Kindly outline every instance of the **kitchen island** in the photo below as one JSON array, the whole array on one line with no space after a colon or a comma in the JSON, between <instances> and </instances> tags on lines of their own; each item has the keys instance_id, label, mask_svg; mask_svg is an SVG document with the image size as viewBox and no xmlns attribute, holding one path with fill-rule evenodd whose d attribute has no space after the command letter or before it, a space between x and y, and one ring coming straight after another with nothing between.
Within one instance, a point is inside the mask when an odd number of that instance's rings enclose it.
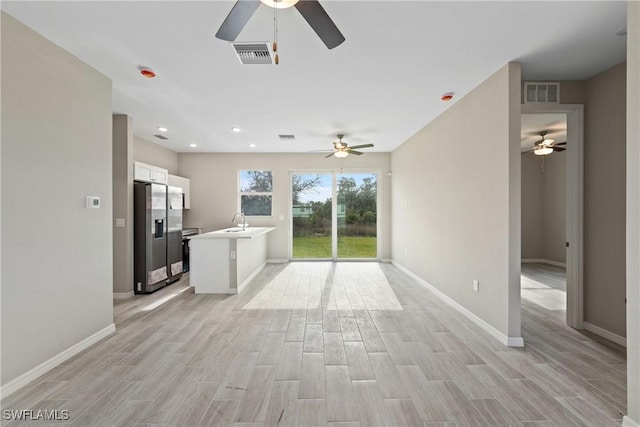
<instances>
[{"instance_id":1,"label":"kitchen island","mask_svg":"<svg viewBox=\"0 0 640 427\"><path fill-rule=\"evenodd\" d=\"M237 294L262 268L266 264L268 232L274 231L276 227L247 227L243 230L240 226L196 235L190 238L190 284L195 287L195 293L230 294Z\"/></svg>"}]
</instances>

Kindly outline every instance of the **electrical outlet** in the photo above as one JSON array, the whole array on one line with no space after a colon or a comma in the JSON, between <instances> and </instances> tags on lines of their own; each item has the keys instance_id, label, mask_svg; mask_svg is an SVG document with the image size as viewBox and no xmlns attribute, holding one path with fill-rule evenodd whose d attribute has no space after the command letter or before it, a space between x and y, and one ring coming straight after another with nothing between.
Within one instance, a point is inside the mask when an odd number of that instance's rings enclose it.
<instances>
[{"instance_id":1,"label":"electrical outlet","mask_svg":"<svg viewBox=\"0 0 640 427\"><path fill-rule=\"evenodd\" d=\"M477 292L479 291L479 282L476 280L474 280L473 283L473 290Z\"/></svg>"}]
</instances>

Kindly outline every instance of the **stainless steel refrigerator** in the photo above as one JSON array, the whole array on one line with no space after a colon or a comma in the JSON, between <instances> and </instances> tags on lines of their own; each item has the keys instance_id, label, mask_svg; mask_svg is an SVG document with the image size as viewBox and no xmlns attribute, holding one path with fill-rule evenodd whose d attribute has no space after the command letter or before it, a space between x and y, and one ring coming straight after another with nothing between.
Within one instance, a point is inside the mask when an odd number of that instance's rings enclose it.
<instances>
[{"instance_id":1,"label":"stainless steel refrigerator","mask_svg":"<svg viewBox=\"0 0 640 427\"><path fill-rule=\"evenodd\" d=\"M134 182L134 293L150 293L166 285L169 274L167 266L167 187L164 185L140 182Z\"/></svg>"},{"instance_id":2,"label":"stainless steel refrigerator","mask_svg":"<svg viewBox=\"0 0 640 427\"><path fill-rule=\"evenodd\" d=\"M167 211L168 232L167 237L167 251L168 283L173 283L181 278L183 271L182 234L183 202L183 193L181 187L168 186Z\"/></svg>"}]
</instances>

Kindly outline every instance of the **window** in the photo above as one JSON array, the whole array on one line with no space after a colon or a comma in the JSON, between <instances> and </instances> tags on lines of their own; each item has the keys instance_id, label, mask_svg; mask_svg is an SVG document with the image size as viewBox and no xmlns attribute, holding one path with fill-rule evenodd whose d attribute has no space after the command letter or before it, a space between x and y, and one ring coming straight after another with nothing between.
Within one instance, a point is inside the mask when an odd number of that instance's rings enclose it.
<instances>
[{"instance_id":1,"label":"window","mask_svg":"<svg viewBox=\"0 0 640 427\"><path fill-rule=\"evenodd\" d=\"M240 170L240 189L239 193L240 197L240 210L246 216L272 216L272 194L273 190L272 175L272 171L258 170Z\"/></svg>"}]
</instances>

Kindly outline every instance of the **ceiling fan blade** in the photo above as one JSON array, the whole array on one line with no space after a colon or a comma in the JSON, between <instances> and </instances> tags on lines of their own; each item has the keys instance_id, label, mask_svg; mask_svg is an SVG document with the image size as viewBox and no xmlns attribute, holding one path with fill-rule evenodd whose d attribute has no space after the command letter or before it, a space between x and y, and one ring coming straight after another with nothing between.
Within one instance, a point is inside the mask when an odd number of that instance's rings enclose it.
<instances>
[{"instance_id":1,"label":"ceiling fan blade","mask_svg":"<svg viewBox=\"0 0 640 427\"><path fill-rule=\"evenodd\" d=\"M565 145L568 143L566 142L567 141L553 144L555 146Z\"/></svg>"},{"instance_id":2,"label":"ceiling fan blade","mask_svg":"<svg viewBox=\"0 0 640 427\"><path fill-rule=\"evenodd\" d=\"M550 147L555 151L565 151L566 149L567 148L557 147L553 146L555 147Z\"/></svg>"},{"instance_id":3,"label":"ceiling fan blade","mask_svg":"<svg viewBox=\"0 0 640 427\"><path fill-rule=\"evenodd\" d=\"M228 15L215 36L218 39L229 41L234 41L261 3L259 0L238 0Z\"/></svg>"},{"instance_id":4,"label":"ceiling fan blade","mask_svg":"<svg viewBox=\"0 0 640 427\"><path fill-rule=\"evenodd\" d=\"M359 151L352 150L348 150L348 153L351 154L358 155L362 155L363 153Z\"/></svg>"},{"instance_id":5,"label":"ceiling fan blade","mask_svg":"<svg viewBox=\"0 0 640 427\"><path fill-rule=\"evenodd\" d=\"M367 148L374 147L374 144L365 144L361 145L351 146L348 147L350 150L353 149Z\"/></svg>"},{"instance_id":6,"label":"ceiling fan blade","mask_svg":"<svg viewBox=\"0 0 640 427\"><path fill-rule=\"evenodd\" d=\"M327 158L328 158L334 155L336 153L334 152L333 152L328 155L324 157Z\"/></svg>"},{"instance_id":7,"label":"ceiling fan blade","mask_svg":"<svg viewBox=\"0 0 640 427\"><path fill-rule=\"evenodd\" d=\"M331 49L336 47L346 40L345 38L322 6L317 0L300 0L295 5L296 8L328 48Z\"/></svg>"}]
</instances>

